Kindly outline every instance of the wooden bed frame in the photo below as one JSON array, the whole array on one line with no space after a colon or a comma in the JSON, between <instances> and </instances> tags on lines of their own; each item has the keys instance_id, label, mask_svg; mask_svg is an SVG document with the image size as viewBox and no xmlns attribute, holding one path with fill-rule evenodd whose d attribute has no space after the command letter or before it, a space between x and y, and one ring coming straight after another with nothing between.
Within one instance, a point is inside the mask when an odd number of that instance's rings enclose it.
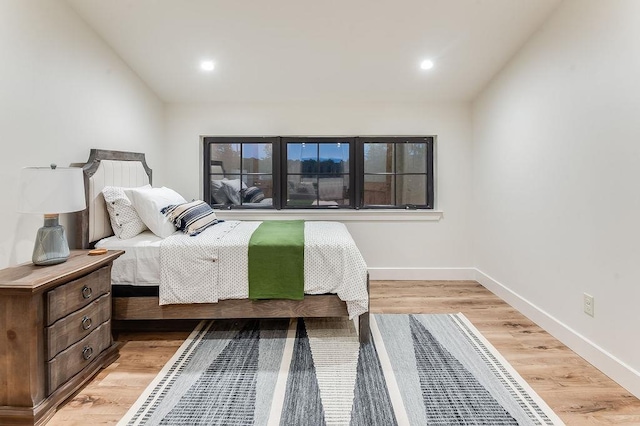
<instances>
[{"instance_id":1,"label":"wooden bed frame","mask_svg":"<svg viewBox=\"0 0 640 426\"><path fill-rule=\"evenodd\" d=\"M114 321L138 320L190 320L244 318L281 318L304 317L341 317L348 316L346 304L334 294L306 295L303 301L285 300L267 300L255 301L247 299L237 299L223 300L213 304L195 304L159 305L159 297L113 297L113 313L112 317ZM83 248L91 248L97 241L91 241L89 229L92 225L93 216L90 211L94 203L90 196L100 192L101 188L97 188L96 183L89 180L95 174L102 160L141 162L150 184L152 172L146 163L145 154L139 153L92 149L88 160L83 169L88 208L78 215L77 236ZM370 340L369 319L369 311L358 317L358 325L360 341L365 343ZM109 185L118 186L117 182L105 182L102 187ZM369 291L369 279L367 274L367 294Z\"/></svg>"}]
</instances>

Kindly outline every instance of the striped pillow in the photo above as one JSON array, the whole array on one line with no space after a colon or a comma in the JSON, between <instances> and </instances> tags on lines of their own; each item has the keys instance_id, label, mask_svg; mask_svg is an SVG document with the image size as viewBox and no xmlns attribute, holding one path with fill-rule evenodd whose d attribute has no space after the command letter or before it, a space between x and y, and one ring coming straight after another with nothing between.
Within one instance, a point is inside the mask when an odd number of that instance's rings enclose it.
<instances>
[{"instance_id":1,"label":"striped pillow","mask_svg":"<svg viewBox=\"0 0 640 426\"><path fill-rule=\"evenodd\" d=\"M242 191L243 197L243 203L258 203L262 201L265 197L263 192L259 187L252 186Z\"/></svg>"},{"instance_id":2,"label":"striped pillow","mask_svg":"<svg viewBox=\"0 0 640 426\"><path fill-rule=\"evenodd\" d=\"M219 222L212 208L206 203L200 200L196 200L191 202L175 205L171 205L160 210L175 226L179 230L186 234L193 236L198 234L208 227L216 224Z\"/></svg>"}]
</instances>

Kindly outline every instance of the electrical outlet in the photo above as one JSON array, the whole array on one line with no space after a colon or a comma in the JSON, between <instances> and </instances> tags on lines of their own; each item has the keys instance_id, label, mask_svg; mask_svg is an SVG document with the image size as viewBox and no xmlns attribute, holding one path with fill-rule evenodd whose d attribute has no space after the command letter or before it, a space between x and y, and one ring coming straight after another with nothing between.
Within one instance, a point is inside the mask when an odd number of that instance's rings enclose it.
<instances>
[{"instance_id":1,"label":"electrical outlet","mask_svg":"<svg viewBox=\"0 0 640 426\"><path fill-rule=\"evenodd\" d=\"M584 313L593 317L594 315L594 297L586 293L583 293L583 305Z\"/></svg>"}]
</instances>

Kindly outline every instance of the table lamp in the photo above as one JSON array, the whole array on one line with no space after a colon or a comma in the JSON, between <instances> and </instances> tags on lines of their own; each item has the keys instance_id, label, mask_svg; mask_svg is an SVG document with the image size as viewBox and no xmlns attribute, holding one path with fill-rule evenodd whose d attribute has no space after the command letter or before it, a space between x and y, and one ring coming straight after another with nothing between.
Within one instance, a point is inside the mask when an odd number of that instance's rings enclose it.
<instances>
[{"instance_id":1,"label":"table lamp","mask_svg":"<svg viewBox=\"0 0 640 426\"><path fill-rule=\"evenodd\" d=\"M20 212L44 214L44 226L38 230L32 257L32 262L36 265L52 265L65 262L68 258L70 253L64 227L59 224L59 214L84 210L86 206L83 173L81 168L59 168L53 163L50 167L29 167L21 169L20 180Z\"/></svg>"}]
</instances>

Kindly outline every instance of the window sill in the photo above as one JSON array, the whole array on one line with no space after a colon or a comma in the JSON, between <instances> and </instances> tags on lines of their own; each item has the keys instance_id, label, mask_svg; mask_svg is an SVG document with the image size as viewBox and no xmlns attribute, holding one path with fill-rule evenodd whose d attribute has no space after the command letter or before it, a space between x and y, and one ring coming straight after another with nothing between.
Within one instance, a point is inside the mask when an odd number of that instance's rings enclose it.
<instances>
[{"instance_id":1,"label":"window sill","mask_svg":"<svg viewBox=\"0 0 640 426\"><path fill-rule=\"evenodd\" d=\"M400 222L411 221L437 221L441 220L443 216L443 212L438 210L401 210L391 209L387 210L381 209L343 210L333 210L329 209L315 210L308 209L264 210L260 209L234 210L219 210L215 210L216 215L219 219L234 220L293 220L297 219L312 220L322 220L346 222L351 221L355 222L362 221L396 221Z\"/></svg>"}]
</instances>

